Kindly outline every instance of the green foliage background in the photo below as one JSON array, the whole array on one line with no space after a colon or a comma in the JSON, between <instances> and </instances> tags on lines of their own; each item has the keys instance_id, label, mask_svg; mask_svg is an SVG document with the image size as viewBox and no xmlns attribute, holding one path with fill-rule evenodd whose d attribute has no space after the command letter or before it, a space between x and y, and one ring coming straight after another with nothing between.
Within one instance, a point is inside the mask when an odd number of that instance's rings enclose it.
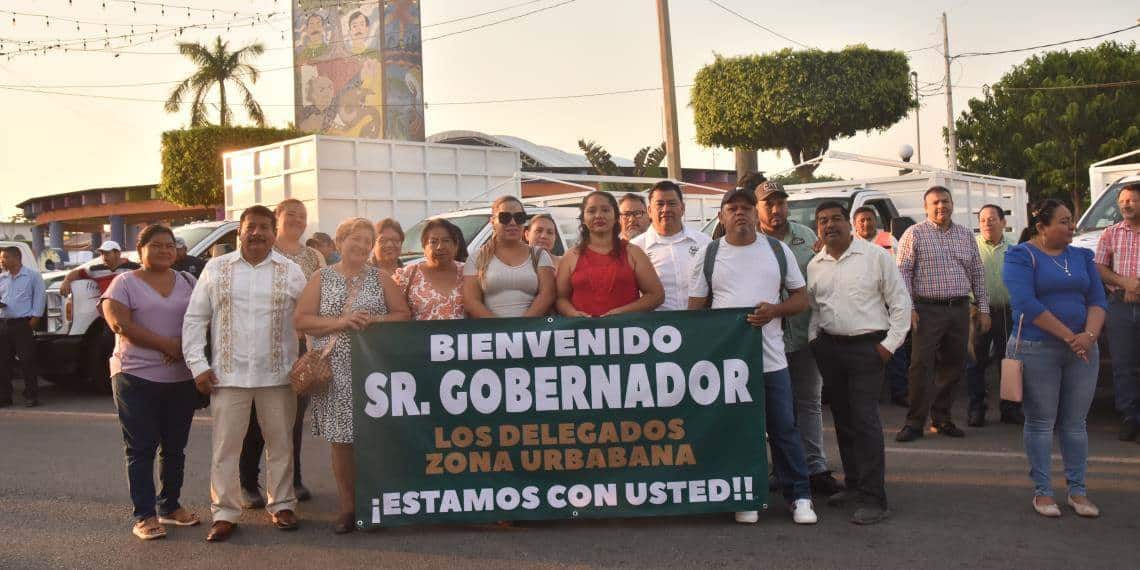
<instances>
[{"instance_id":1,"label":"green foliage background","mask_svg":"<svg viewBox=\"0 0 1140 570\"><path fill-rule=\"evenodd\" d=\"M224 203L223 166L222 153L273 143L306 135L294 129L210 126L182 130L174 130L163 133L161 157L163 169L158 192L163 199L184 206L216 206Z\"/></svg>"},{"instance_id":2,"label":"green foliage background","mask_svg":"<svg viewBox=\"0 0 1140 570\"><path fill-rule=\"evenodd\" d=\"M727 58L721 56L697 73L691 95L698 144L747 150L787 150L796 165L827 150L830 141L871 129L886 129L904 117L915 105L910 81L908 60L903 52L875 50L859 44L840 51L794 51L787 49L771 54ZM800 177L807 177L814 167L801 168Z\"/></svg>"},{"instance_id":3,"label":"green foliage background","mask_svg":"<svg viewBox=\"0 0 1140 570\"><path fill-rule=\"evenodd\" d=\"M1024 89L1110 83L1140 79L1140 55L1135 45L1106 42L1094 47L1073 52L1063 51L1051 52L1030 58L1007 73L978 99L971 99L966 110L955 122L958 139L958 159L961 169L987 174L1026 179L1031 200L1051 197L1067 199L1080 210L1089 202L1087 169L1091 163L1140 147L1140 85L1068 89Z\"/></svg>"}]
</instances>

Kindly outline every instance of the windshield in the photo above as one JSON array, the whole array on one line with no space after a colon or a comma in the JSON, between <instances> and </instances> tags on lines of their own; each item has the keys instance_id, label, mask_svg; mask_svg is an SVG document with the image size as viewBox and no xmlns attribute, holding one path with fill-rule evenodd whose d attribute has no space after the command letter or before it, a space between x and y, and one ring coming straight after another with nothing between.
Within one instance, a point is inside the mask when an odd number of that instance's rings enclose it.
<instances>
[{"instance_id":1,"label":"windshield","mask_svg":"<svg viewBox=\"0 0 1140 570\"><path fill-rule=\"evenodd\" d=\"M488 214L476 214L464 216L445 218L450 222L458 226L462 233L465 242L469 245L482 228L488 224L490 220ZM421 241L421 235L424 227L431 218L428 218L417 223L405 232L405 239L401 257L420 257L424 256Z\"/></svg>"},{"instance_id":2,"label":"windshield","mask_svg":"<svg viewBox=\"0 0 1140 570\"><path fill-rule=\"evenodd\" d=\"M808 227L815 231L815 221L814 217L816 207L823 202L839 202L850 210L851 204L851 198L820 197L802 200L788 201L788 209L789 207L788 219ZM716 218L712 218L705 226L702 231L706 234L711 236L719 222Z\"/></svg>"},{"instance_id":3,"label":"windshield","mask_svg":"<svg viewBox=\"0 0 1140 570\"><path fill-rule=\"evenodd\" d=\"M1122 219L1117 203L1118 197L1121 189L1125 184L1117 183L1108 188L1081 219L1076 229L1077 234L1104 229L1114 224L1119 223Z\"/></svg>"},{"instance_id":4,"label":"windshield","mask_svg":"<svg viewBox=\"0 0 1140 570\"><path fill-rule=\"evenodd\" d=\"M175 237L182 238L186 243L188 250L193 250L197 244L213 233L217 229L214 225L204 226L188 226L176 227L173 231Z\"/></svg>"}]
</instances>

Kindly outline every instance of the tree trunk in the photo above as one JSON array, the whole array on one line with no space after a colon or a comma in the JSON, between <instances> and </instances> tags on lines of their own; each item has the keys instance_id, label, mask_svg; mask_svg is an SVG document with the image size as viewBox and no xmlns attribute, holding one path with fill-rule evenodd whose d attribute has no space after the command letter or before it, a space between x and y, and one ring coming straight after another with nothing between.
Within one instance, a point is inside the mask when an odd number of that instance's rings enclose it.
<instances>
[{"instance_id":1,"label":"tree trunk","mask_svg":"<svg viewBox=\"0 0 1140 570\"><path fill-rule=\"evenodd\" d=\"M736 176L738 181L747 174L754 172L758 170L758 156L757 151L744 149L734 149Z\"/></svg>"},{"instance_id":2,"label":"tree trunk","mask_svg":"<svg viewBox=\"0 0 1140 570\"><path fill-rule=\"evenodd\" d=\"M219 110L220 116L220 126L224 127L228 126L226 91L225 92L224 80L219 80L220 106Z\"/></svg>"},{"instance_id":3,"label":"tree trunk","mask_svg":"<svg viewBox=\"0 0 1140 570\"><path fill-rule=\"evenodd\" d=\"M1079 220L1083 212L1083 199L1085 192L1079 187L1074 186L1070 192L1070 199L1073 209L1073 221Z\"/></svg>"}]
</instances>

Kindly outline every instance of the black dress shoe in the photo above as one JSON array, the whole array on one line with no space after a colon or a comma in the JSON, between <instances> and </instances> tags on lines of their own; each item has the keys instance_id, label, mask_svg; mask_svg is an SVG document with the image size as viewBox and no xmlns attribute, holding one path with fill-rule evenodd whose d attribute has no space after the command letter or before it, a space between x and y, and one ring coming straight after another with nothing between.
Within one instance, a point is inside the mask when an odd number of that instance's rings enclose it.
<instances>
[{"instance_id":1,"label":"black dress shoe","mask_svg":"<svg viewBox=\"0 0 1140 570\"><path fill-rule=\"evenodd\" d=\"M864 505L856 509L851 518L851 523L859 525L871 525L885 520L889 515L889 510L879 506Z\"/></svg>"},{"instance_id":2,"label":"black dress shoe","mask_svg":"<svg viewBox=\"0 0 1140 570\"><path fill-rule=\"evenodd\" d=\"M294 487L295 498L299 501L307 501L311 499L311 493L302 483L296 483Z\"/></svg>"},{"instance_id":3,"label":"black dress shoe","mask_svg":"<svg viewBox=\"0 0 1140 570\"><path fill-rule=\"evenodd\" d=\"M923 437L925 436L921 429L917 429L910 426L903 426L896 435L895 440L898 442L911 442Z\"/></svg>"},{"instance_id":4,"label":"black dress shoe","mask_svg":"<svg viewBox=\"0 0 1140 570\"><path fill-rule=\"evenodd\" d=\"M831 471L826 471L809 476L810 486L813 495L822 496L831 496L845 489L843 484L834 478Z\"/></svg>"},{"instance_id":5,"label":"black dress shoe","mask_svg":"<svg viewBox=\"0 0 1140 570\"><path fill-rule=\"evenodd\" d=\"M1010 408L1003 411L1000 418L1001 423L1016 425L1023 425L1025 421L1024 413L1019 407L1015 408Z\"/></svg>"},{"instance_id":6,"label":"black dress shoe","mask_svg":"<svg viewBox=\"0 0 1140 570\"><path fill-rule=\"evenodd\" d=\"M931 431L946 436L956 438L962 438L966 434L951 421L937 423L931 425Z\"/></svg>"},{"instance_id":7,"label":"black dress shoe","mask_svg":"<svg viewBox=\"0 0 1140 570\"><path fill-rule=\"evenodd\" d=\"M968 414L967 425L970 427L984 427L986 424L986 420L985 416L986 412L985 408L970 410Z\"/></svg>"},{"instance_id":8,"label":"black dress shoe","mask_svg":"<svg viewBox=\"0 0 1140 570\"><path fill-rule=\"evenodd\" d=\"M1131 418L1127 418L1122 422L1118 437L1120 441L1131 441L1136 440L1138 435L1140 435L1140 424Z\"/></svg>"},{"instance_id":9,"label":"black dress shoe","mask_svg":"<svg viewBox=\"0 0 1140 570\"><path fill-rule=\"evenodd\" d=\"M243 487L241 492L242 496L242 508L247 510L252 509L262 508L266 506L266 500L258 488L250 489Z\"/></svg>"}]
</instances>

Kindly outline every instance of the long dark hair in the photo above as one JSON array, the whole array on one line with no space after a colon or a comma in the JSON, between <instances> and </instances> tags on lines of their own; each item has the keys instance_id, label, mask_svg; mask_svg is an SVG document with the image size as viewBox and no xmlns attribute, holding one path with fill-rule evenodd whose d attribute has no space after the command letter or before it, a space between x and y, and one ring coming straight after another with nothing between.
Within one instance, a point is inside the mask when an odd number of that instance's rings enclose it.
<instances>
[{"instance_id":1,"label":"long dark hair","mask_svg":"<svg viewBox=\"0 0 1140 570\"><path fill-rule=\"evenodd\" d=\"M141 252L142 248L146 246L158 235L164 234L169 235L172 241L176 239L172 230L166 226L158 224L152 224L143 229L138 236L135 249Z\"/></svg>"},{"instance_id":2,"label":"long dark hair","mask_svg":"<svg viewBox=\"0 0 1140 570\"><path fill-rule=\"evenodd\" d=\"M618 214L619 208L616 198L611 193L598 190L590 193L585 196L579 206L579 242L577 245L579 255L583 254L588 246L590 235L589 228L585 225L584 217L586 206L589 200L595 196L603 196L610 204L614 213L614 221L612 229L612 248L610 255L618 258L623 250L621 236L621 228Z\"/></svg>"},{"instance_id":3,"label":"long dark hair","mask_svg":"<svg viewBox=\"0 0 1140 570\"><path fill-rule=\"evenodd\" d=\"M1037 227L1038 223L1047 226L1052 223L1056 215L1056 211L1058 207L1068 207L1065 203L1056 199L1049 198L1038 201L1032 205L1027 225L1020 235L1018 243L1023 243L1035 237L1040 233Z\"/></svg>"}]
</instances>

